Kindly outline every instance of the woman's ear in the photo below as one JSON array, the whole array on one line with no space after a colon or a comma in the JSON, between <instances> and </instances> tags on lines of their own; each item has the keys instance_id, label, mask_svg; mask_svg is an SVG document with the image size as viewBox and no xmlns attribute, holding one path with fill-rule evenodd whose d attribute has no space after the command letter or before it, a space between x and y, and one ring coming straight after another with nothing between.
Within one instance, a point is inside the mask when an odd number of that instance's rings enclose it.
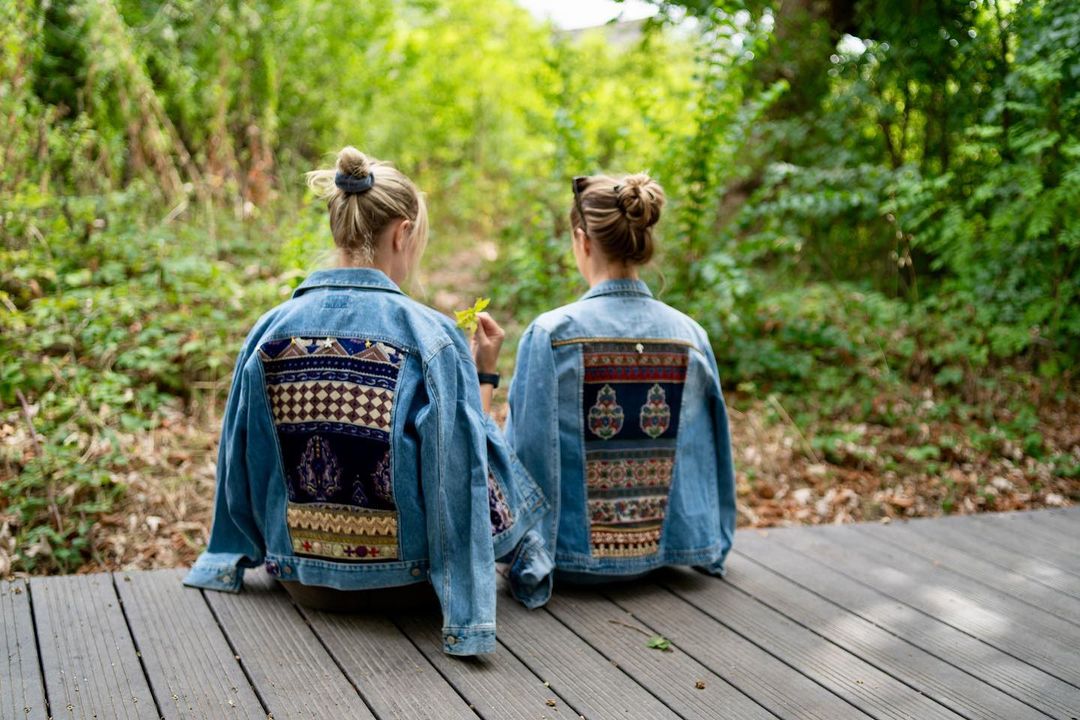
<instances>
[{"instance_id":1,"label":"woman's ear","mask_svg":"<svg viewBox=\"0 0 1080 720\"><path fill-rule=\"evenodd\" d=\"M591 241L582 228L574 228L574 238L576 243L587 258L591 255Z\"/></svg>"},{"instance_id":2,"label":"woman's ear","mask_svg":"<svg viewBox=\"0 0 1080 720\"><path fill-rule=\"evenodd\" d=\"M392 237L394 251L399 253L405 250L409 239L411 235L412 226L412 222L408 220L401 220L395 229Z\"/></svg>"}]
</instances>

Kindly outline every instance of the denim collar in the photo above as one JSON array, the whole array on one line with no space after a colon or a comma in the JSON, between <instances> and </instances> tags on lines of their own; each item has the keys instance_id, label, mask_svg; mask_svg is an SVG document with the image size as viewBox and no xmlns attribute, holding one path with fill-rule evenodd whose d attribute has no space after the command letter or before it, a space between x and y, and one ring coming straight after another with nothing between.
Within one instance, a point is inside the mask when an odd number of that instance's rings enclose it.
<instances>
[{"instance_id":1,"label":"denim collar","mask_svg":"<svg viewBox=\"0 0 1080 720\"><path fill-rule=\"evenodd\" d=\"M636 279L613 279L601 282L594 286L579 299L583 300L604 295L624 295L648 297L653 297L651 291L643 281Z\"/></svg>"},{"instance_id":2,"label":"denim collar","mask_svg":"<svg viewBox=\"0 0 1080 720\"><path fill-rule=\"evenodd\" d=\"M340 268L317 270L310 274L307 278L292 294L296 297L312 289L327 287L349 287L354 288L380 290L404 294L396 284L380 269L362 267L364 268Z\"/></svg>"}]
</instances>

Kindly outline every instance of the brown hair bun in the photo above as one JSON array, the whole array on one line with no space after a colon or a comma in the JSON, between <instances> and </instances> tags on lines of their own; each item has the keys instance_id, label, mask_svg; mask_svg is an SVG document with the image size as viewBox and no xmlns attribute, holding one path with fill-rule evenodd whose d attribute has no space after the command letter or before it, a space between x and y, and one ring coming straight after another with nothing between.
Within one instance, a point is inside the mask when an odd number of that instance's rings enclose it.
<instances>
[{"instance_id":1,"label":"brown hair bun","mask_svg":"<svg viewBox=\"0 0 1080 720\"><path fill-rule=\"evenodd\" d=\"M618 179L607 176L590 176L580 195L580 205L585 217L581 217L576 206L571 210L571 223L574 228L582 229L600 248L609 259L635 265L649 262L654 252L653 226L659 221L666 196L661 185L643 172Z\"/></svg>"},{"instance_id":2,"label":"brown hair bun","mask_svg":"<svg viewBox=\"0 0 1080 720\"><path fill-rule=\"evenodd\" d=\"M665 202L664 192L658 183L646 174L640 173L627 176L619 186L617 197L617 205L623 209L627 218L632 224L645 228L653 226L660 219L661 211Z\"/></svg>"}]
</instances>

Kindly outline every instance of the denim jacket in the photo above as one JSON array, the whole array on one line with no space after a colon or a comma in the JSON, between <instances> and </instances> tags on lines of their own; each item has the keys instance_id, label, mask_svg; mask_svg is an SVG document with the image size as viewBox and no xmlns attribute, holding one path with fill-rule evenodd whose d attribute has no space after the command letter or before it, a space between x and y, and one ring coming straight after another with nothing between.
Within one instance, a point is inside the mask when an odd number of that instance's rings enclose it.
<instances>
[{"instance_id":1,"label":"denim jacket","mask_svg":"<svg viewBox=\"0 0 1080 720\"><path fill-rule=\"evenodd\" d=\"M517 455L548 498L552 508L525 542L555 549L555 567L569 576L628 576L667 565L694 565L719 575L732 542L735 522L734 479L728 421L715 359L705 331L689 317L653 298L645 283L635 280L613 280L597 284L578 301L542 315L529 326L522 339L509 396L510 408L507 431ZM515 596L533 608L547 602L552 586L551 575L512 587Z\"/></svg>"},{"instance_id":2,"label":"denim jacket","mask_svg":"<svg viewBox=\"0 0 1080 720\"><path fill-rule=\"evenodd\" d=\"M237 364L223 422L218 462L214 518L208 547L188 573L185 584L215 590L240 591L244 569L264 564L271 576L345 590L387 587L431 581L443 609L444 651L461 656L495 651L495 558L510 552L547 506L541 493L523 469L493 421L482 410L475 366L463 335L448 318L406 297L386 275L374 269L349 268L315 271L286 302L264 315L250 332Z\"/></svg>"}]
</instances>

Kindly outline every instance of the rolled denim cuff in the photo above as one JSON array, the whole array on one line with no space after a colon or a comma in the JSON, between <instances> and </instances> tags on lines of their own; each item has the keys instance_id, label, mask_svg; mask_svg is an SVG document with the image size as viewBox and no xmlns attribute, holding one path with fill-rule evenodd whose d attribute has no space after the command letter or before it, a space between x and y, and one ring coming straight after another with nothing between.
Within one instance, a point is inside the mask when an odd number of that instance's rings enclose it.
<instances>
[{"instance_id":1,"label":"rolled denim cuff","mask_svg":"<svg viewBox=\"0 0 1080 720\"><path fill-rule=\"evenodd\" d=\"M496 637L494 625L482 625L478 626L458 627L443 627L443 651L447 654L461 656L468 656L494 653L496 649Z\"/></svg>"},{"instance_id":2,"label":"rolled denim cuff","mask_svg":"<svg viewBox=\"0 0 1080 720\"><path fill-rule=\"evenodd\" d=\"M507 493L512 519L508 528L493 536L495 558L509 557L515 550L525 533L539 522L549 507L543 493L513 452L500 429L490 415L485 415L484 420L488 435L489 466Z\"/></svg>"},{"instance_id":3,"label":"rolled denim cuff","mask_svg":"<svg viewBox=\"0 0 1080 720\"><path fill-rule=\"evenodd\" d=\"M199 557L184 579L183 584L188 586L224 592L239 593L243 583L243 573L245 566L250 567L255 564L244 555L239 553L216 553L204 552Z\"/></svg>"},{"instance_id":4,"label":"rolled denim cuff","mask_svg":"<svg viewBox=\"0 0 1080 720\"><path fill-rule=\"evenodd\" d=\"M538 532L531 530L521 539L510 565L509 578L511 594L528 609L536 609L547 603L551 596L553 587L553 572L555 565L553 558L546 548Z\"/></svg>"},{"instance_id":5,"label":"rolled denim cuff","mask_svg":"<svg viewBox=\"0 0 1080 720\"><path fill-rule=\"evenodd\" d=\"M724 566L724 558L721 558L708 565L703 565L695 566L696 569L704 573L718 577L724 577L726 573L726 570Z\"/></svg>"}]
</instances>

